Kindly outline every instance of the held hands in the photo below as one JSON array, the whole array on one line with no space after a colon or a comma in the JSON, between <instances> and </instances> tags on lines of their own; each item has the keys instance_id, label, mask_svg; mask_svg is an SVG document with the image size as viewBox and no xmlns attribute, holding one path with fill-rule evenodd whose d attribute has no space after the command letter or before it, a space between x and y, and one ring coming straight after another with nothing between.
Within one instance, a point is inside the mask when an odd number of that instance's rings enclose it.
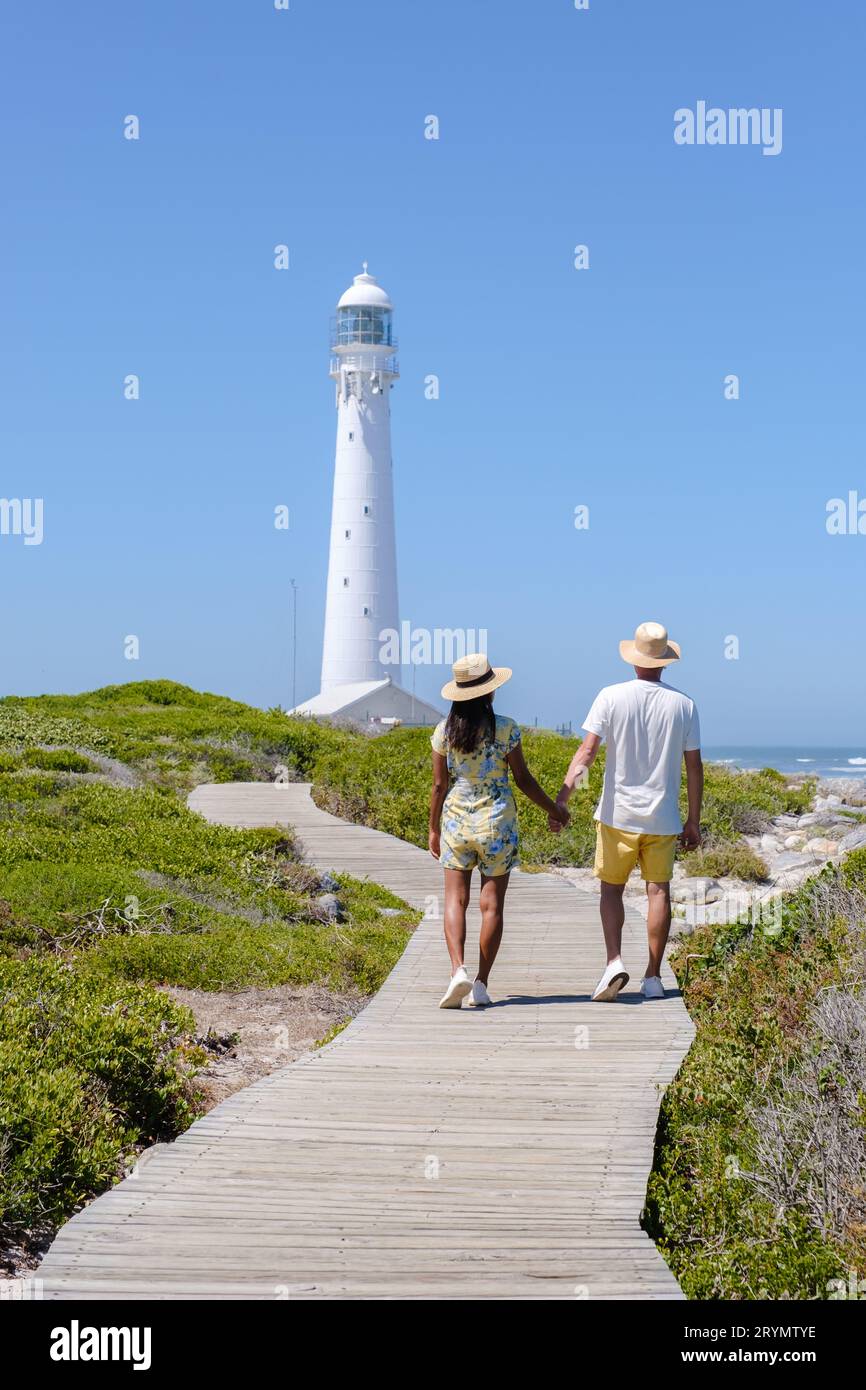
<instances>
[{"instance_id":1,"label":"held hands","mask_svg":"<svg viewBox=\"0 0 866 1390\"><path fill-rule=\"evenodd\" d=\"M679 838L682 846L685 849L697 848L702 843L702 838L699 821L688 819L685 823Z\"/></svg>"},{"instance_id":2,"label":"held hands","mask_svg":"<svg viewBox=\"0 0 866 1390\"><path fill-rule=\"evenodd\" d=\"M429 830L428 843L429 850L434 859L439 860L441 854L440 831Z\"/></svg>"},{"instance_id":3,"label":"held hands","mask_svg":"<svg viewBox=\"0 0 866 1390\"><path fill-rule=\"evenodd\" d=\"M568 799L575 790L582 789L587 785L589 774L589 767L584 764L579 764L575 759L570 767L565 781L557 799L556 805L560 814L556 816L551 813L548 818L548 824L551 832L558 833L567 825L570 817L567 808Z\"/></svg>"},{"instance_id":4,"label":"held hands","mask_svg":"<svg viewBox=\"0 0 866 1390\"><path fill-rule=\"evenodd\" d=\"M570 818L570 814L565 803L558 800L555 804L557 812L548 814L548 825L551 832L558 834L569 822Z\"/></svg>"}]
</instances>

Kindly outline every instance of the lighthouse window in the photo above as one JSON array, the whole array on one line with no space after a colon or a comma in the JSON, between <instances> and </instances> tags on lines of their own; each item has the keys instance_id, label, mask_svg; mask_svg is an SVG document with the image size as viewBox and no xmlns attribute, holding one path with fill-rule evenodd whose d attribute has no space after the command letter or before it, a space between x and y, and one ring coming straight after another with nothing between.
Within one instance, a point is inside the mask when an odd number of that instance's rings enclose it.
<instances>
[{"instance_id":1,"label":"lighthouse window","mask_svg":"<svg viewBox=\"0 0 866 1390\"><path fill-rule=\"evenodd\" d=\"M369 505L365 504L363 507L363 515L368 516L371 514L371 509Z\"/></svg>"},{"instance_id":2,"label":"lighthouse window","mask_svg":"<svg viewBox=\"0 0 866 1390\"><path fill-rule=\"evenodd\" d=\"M348 306L339 309L336 324L335 345L346 345L357 344L393 346L392 319L391 311L373 306Z\"/></svg>"},{"instance_id":3,"label":"lighthouse window","mask_svg":"<svg viewBox=\"0 0 866 1390\"><path fill-rule=\"evenodd\" d=\"M348 438L349 442L353 442L354 440L354 433L355 432L351 431L348 434Z\"/></svg>"},{"instance_id":4,"label":"lighthouse window","mask_svg":"<svg viewBox=\"0 0 866 1390\"><path fill-rule=\"evenodd\" d=\"M345 539L347 540L351 539L351 531L350 529L346 529L344 535L345 533Z\"/></svg>"},{"instance_id":5,"label":"lighthouse window","mask_svg":"<svg viewBox=\"0 0 866 1390\"><path fill-rule=\"evenodd\" d=\"M344 577L343 582L343 586L344 588L348 588L350 583L350 581L348 577Z\"/></svg>"},{"instance_id":6,"label":"lighthouse window","mask_svg":"<svg viewBox=\"0 0 866 1390\"><path fill-rule=\"evenodd\" d=\"M368 605L364 605L363 610L363 616L370 616L370 609Z\"/></svg>"}]
</instances>

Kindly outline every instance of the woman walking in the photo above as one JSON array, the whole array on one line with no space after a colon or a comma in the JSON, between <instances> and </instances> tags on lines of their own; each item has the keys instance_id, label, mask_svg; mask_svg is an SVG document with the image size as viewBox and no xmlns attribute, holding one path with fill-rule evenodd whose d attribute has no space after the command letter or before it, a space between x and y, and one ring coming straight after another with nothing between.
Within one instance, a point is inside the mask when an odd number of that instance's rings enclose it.
<instances>
[{"instance_id":1,"label":"woman walking","mask_svg":"<svg viewBox=\"0 0 866 1390\"><path fill-rule=\"evenodd\" d=\"M509 781L509 769L519 789L562 827L568 823L568 810L548 797L528 770L524 759L519 728L513 719L493 713L493 692L511 677L511 668L491 668L486 654L464 656L452 665L454 679L442 688L442 698L452 700L450 714L437 725L432 736L433 772L429 827L429 849L445 870L445 934L453 975L439 1007L459 1008L468 994L470 1007L491 1004L486 984L502 938L504 903L511 869L518 863L518 831L516 805ZM473 984L464 967L466 920L472 870L477 867L481 875L479 969Z\"/></svg>"}]
</instances>

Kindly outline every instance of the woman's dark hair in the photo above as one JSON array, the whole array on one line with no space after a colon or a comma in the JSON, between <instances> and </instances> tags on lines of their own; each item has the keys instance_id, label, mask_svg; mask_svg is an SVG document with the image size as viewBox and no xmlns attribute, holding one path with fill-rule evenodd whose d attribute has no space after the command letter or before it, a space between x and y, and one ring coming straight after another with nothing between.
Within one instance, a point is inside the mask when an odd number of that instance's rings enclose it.
<instances>
[{"instance_id":1,"label":"woman's dark hair","mask_svg":"<svg viewBox=\"0 0 866 1390\"><path fill-rule=\"evenodd\" d=\"M495 717L492 704L492 694L488 693L473 699L453 702L446 722L445 733L449 746L458 752L469 753L476 751L481 746L493 743L495 736Z\"/></svg>"}]
</instances>

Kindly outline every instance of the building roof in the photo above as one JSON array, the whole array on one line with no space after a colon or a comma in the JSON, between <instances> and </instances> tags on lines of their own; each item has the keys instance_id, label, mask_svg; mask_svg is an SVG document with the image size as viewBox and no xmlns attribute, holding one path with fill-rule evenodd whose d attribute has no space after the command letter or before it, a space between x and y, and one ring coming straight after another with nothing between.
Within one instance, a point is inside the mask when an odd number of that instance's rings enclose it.
<instances>
[{"instance_id":1,"label":"building roof","mask_svg":"<svg viewBox=\"0 0 866 1390\"><path fill-rule=\"evenodd\" d=\"M390 684L388 677L374 681L345 683L320 693L289 711L290 714L307 714L325 716L334 714L370 696L374 692Z\"/></svg>"},{"instance_id":2,"label":"building roof","mask_svg":"<svg viewBox=\"0 0 866 1390\"><path fill-rule=\"evenodd\" d=\"M354 277L353 285L346 290L338 302L338 309L347 307L368 306L391 310L393 306L388 293L380 286L375 278L367 273L367 265L365 261L363 273Z\"/></svg>"},{"instance_id":3,"label":"building roof","mask_svg":"<svg viewBox=\"0 0 866 1390\"><path fill-rule=\"evenodd\" d=\"M413 699L412 695L395 684L388 676L379 680L341 684L317 695L288 711L289 715L300 715L314 717L333 717L340 714L350 718L354 710L375 693L390 685L395 692L409 701ZM442 716L441 711L415 695L414 702L416 712L435 717L437 723Z\"/></svg>"}]
</instances>

